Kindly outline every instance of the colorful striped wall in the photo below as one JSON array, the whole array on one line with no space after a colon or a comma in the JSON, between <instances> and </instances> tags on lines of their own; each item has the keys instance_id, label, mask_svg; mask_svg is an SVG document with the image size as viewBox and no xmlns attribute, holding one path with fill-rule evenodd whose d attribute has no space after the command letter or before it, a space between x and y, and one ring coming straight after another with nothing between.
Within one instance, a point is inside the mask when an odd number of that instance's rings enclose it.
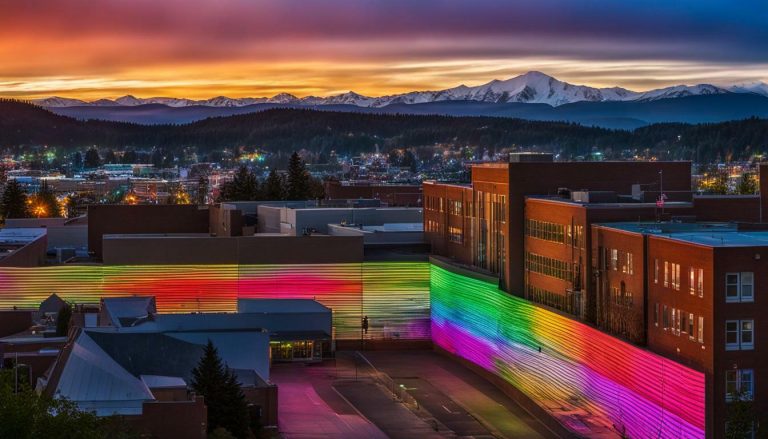
<instances>
[{"instance_id":1,"label":"colorful striped wall","mask_svg":"<svg viewBox=\"0 0 768 439\"><path fill-rule=\"evenodd\" d=\"M29 268L0 268L0 309L36 307L53 292L74 303L98 303L100 298L130 295L155 295L159 312L234 312L238 298L314 298L333 310L336 335L339 339L359 339L362 315L369 315L369 338L429 339L429 264L425 262L387 262L387 263L292 265L110 266L60 266Z\"/></svg>"},{"instance_id":2,"label":"colorful striped wall","mask_svg":"<svg viewBox=\"0 0 768 439\"><path fill-rule=\"evenodd\" d=\"M473 278L433 265L431 269L432 340L444 349L466 359L503 378L547 410L569 428L587 437L610 430L634 438L704 438L705 383L703 374L614 338L590 327L505 293L494 284Z\"/></svg>"}]
</instances>

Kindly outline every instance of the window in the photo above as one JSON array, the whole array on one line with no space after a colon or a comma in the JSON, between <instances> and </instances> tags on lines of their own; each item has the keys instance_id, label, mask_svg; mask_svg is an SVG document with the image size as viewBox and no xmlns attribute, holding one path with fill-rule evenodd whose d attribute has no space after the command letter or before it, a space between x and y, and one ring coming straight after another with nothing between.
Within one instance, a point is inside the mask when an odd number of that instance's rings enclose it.
<instances>
[{"instance_id":1,"label":"window","mask_svg":"<svg viewBox=\"0 0 768 439\"><path fill-rule=\"evenodd\" d=\"M664 279L663 286L665 287L669 287L669 263L668 261L664 261Z\"/></svg>"},{"instance_id":2,"label":"window","mask_svg":"<svg viewBox=\"0 0 768 439\"><path fill-rule=\"evenodd\" d=\"M559 224L531 219L527 219L525 230L527 236L548 241L566 244L566 226Z\"/></svg>"},{"instance_id":3,"label":"window","mask_svg":"<svg viewBox=\"0 0 768 439\"><path fill-rule=\"evenodd\" d=\"M752 272L742 272L740 278L741 276L741 286L740 290L741 294L741 302L753 302L754 293L754 276Z\"/></svg>"},{"instance_id":4,"label":"window","mask_svg":"<svg viewBox=\"0 0 768 439\"><path fill-rule=\"evenodd\" d=\"M689 290L691 295L694 295L696 291L695 288L696 287L695 276L696 271L693 267L689 267Z\"/></svg>"},{"instance_id":5,"label":"window","mask_svg":"<svg viewBox=\"0 0 768 439\"><path fill-rule=\"evenodd\" d=\"M614 272L618 270L618 250L616 249L612 249L610 250L611 258L610 257L611 264L611 268Z\"/></svg>"},{"instance_id":6,"label":"window","mask_svg":"<svg viewBox=\"0 0 768 439\"><path fill-rule=\"evenodd\" d=\"M754 324L753 320L741 320L740 331L740 342L742 350L749 350L753 349L754 345Z\"/></svg>"},{"instance_id":7,"label":"window","mask_svg":"<svg viewBox=\"0 0 768 439\"><path fill-rule=\"evenodd\" d=\"M676 290L680 290L681 278L680 268L680 264L670 263L670 268L672 281L671 282L671 287Z\"/></svg>"},{"instance_id":8,"label":"window","mask_svg":"<svg viewBox=\"0 0 768 439\"><path fill-rule=\"evenodd\" d=\"M752 350L754 347L754 320L729 320L725 322L726 340L726 350Z\"/></svg>"},{"instance_id":9,"label":"window","mask_svg":"<svg viewBox=\"0 0 768 439\"><path fill-rule=\"evenodd\" d=\"M697 269L698 273L697 284L697 292L699 297L703 297L704 293L704 271L702 268L698 268L700 269Z\"/></svg>"},{"instance_id":10,"label":"window","mask_svg":"<svg viewBox=\"0 0 768 439\"><path fill-rule=\"evenodd\" d=\"M530 271L554 277L568 281L573 281L573 264L563 261L528 252L525 256L525 268Z\"/></svg>"},{"instance_id":11,"label":"window","mask_svg":"<svg viewBox=\"0 0 768 439\"><path fill-rule=\"evenodd\" d=\"M676 309L672 307L671 312L671 322L672 332L675 333L679 334L680 333L676 330L677 324L677 318Z\"/></svg>"},{"instance_id":12,"label":"window","mask_svg":"<svg viewBox=\"0 0 768 439\"><path fill-rule=\"evenodd\" d=\"M694 332L694 314L689 312L688 317L688 329L689 339L691 340L695 340L696 335Z\"/></svg>"},{"instance_id":13,"label":"window","mask_svg":"<svg viewBox=\"0 0 768 439\"><path fill-rule=\"evenodd\" d=\"M699 315L698 320L698 326L697 330L698 334L698 342L703 344L704 342L704 317Z\"/></svg>"},{"instance_id":14,"label":"window","mask_svg":"<svg viewBox=\"0 0 768 439\"><path fill-rule=\"evenodd\" d=\"M425 231L429 233L438 233L440 230L440 225L437 221L431 220L427 219L429 220L426 220L426 229Z\"/></svg>"},{"instance_id":15,"label":"window","mask_svg":"<svg viewBox=\"0 0 768 439\"><path fill-rule=\"evenodd\" d=\"M655 326L658 327L659 323L659 304L657 303L656 302L654 306L654 310L653 321Z\"/></svg>"},{"instance_id":16,"label":"window","mask_svg":"<svg viewBox=\"0 0 768 439\"><path fill-rule=\"evenodd\" d=\"M448 238L450 242L458 243L462 243L463 241L463 230L459 227L448 226Z\"/></svg>"},{"instance_id":17,"label":"window","mask_svg":"<svg viewBox=\"0 0 768 439\"><path fill-rule=\"evenodd\" d=\"M735 401L738 398L744 400L752 400L754 391L754 373L752 369L730 369L725 372L726 384L726 393L725 398L727 402Z\"/></svg>"},{"instance_id":18,"label":"window","mask_svg":"<svg viewBox=\"0 0 768 439\"><path fill-rule=\"evenodd\" d=\"M726 302L754 302L754 277L753 272L743 272L739 273L726 273Z\"/></svg>"},{"instance_id":19,"label":"window","mask_svg":"<svg viewBox=\"0 0 768 439\"><path fill-rule=\"evenodd\" d=\"M681 321L679 327L680 328L680 332L685 333L687 333L688 328L687 319L687 314L681 311L679 313L680 319Z\"/></svg>"},{"instance_id":20,"label":"window","mask_svg":"<svg viewBox=\"0 0 768 439\"><path fill-rule=\"evenodd\" d=\"M454 200L450 200L449 198L448 203L448 213L451 215L461 216L463 213L463 203L460 201Z\"/></svg>"},{"instance_id":21,"label":"window","mask_svg":"<svg viewBox=\"0 0 768 439\"><path fill-rule=\"evenodd\" d=\"M659 261L658 259L654 259L654 283L657 284L658 284L659 276Z\"/></svg>"},{"instance_id":22,"label":"window","mask_svg":"<svg viewBox=\"0 0 768 439\"><path fill-rule=\"evenodd\" d=\"M664 330L667 330L669 326L669 318L668 309L667 305L663 305L662 311L663 327Z\"/></svg>"},{"instance_id":23,"label":"window","mask_svg":"<svg viewBox=\"0 0 768 439\"><path fill-rule=\"evenodd\" d=\"M626 274L632 275L633 273L633 254L629 252L628 251L625 255L625 262L623 266L622 267L622 272Z\"/></svg>"}]
</instances>

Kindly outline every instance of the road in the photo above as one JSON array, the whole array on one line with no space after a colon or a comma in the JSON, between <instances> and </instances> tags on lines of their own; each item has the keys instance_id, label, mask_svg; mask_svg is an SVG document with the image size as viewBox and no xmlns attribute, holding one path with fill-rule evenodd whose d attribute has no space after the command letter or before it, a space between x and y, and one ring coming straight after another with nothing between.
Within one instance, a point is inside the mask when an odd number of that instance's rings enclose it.
<instances>
[{"instance_id":1,"label":"road","mask_svg":"<svg viewBox=\"0 0 768 439\"><path fill-rule=\"evenodd\" d=\"M398 386L402 384L415 399L439 421L460 435L472 435L481 436L488 433L498 437L521 439L557 438L559 437L491 383L467 368L443 356L431 351L372 351L363 353L364 357L378 370L390 376ZM476 422L468 420L468 416Z\"/></svg>"}]
</instances>

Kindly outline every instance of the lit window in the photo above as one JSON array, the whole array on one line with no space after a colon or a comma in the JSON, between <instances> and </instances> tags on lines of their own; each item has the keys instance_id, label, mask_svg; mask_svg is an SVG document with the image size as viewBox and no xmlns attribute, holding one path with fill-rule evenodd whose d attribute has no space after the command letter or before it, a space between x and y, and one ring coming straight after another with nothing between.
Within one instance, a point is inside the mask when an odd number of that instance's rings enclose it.
<instances>
[{"instance_id":1,"label":"lit window","mask_svg":"<svg viewBox=\"0 0 768 439\"><path fill-rule=\"evenodd\" d=\"M703 344L704 342L704 317L699 315L698 320L698 326L697 330L698 334L698 342Z\"/></svg>"},{"instance_id":2,"label":"lit window","mask_svg":"<svg viewBox=\"0 0 768 439\"><path fill-rule=\"evenodd\" d=\"M463 231L461 228L457 227L449 226L448 229L448 237L450 242L458 243L462 243L463 241Z\"/></svg>"},{"instance_id":3,"label":"lit window","mask_svg":"<svg viewBox=\"0 0 768 439\"><path fill-rule=\"evenodd\" d=\"M693 267L689 267L689 291L691 295L695 295L695 286L696 288L695 275L696 271Z\"/></svg>"},{"instance_id":4,"label":"lit window","mask_svg":"<svg viewBox=\"0 0 768 439\"><path fill-rule=\"evenodd\" d=\"M664 261L664 279L663 286L668 288L669 284L669 263L668 261Z\"/></svg>"},{"instance_id":5,"label":"lit window","mask_svg":"<svg viewBox=\"0 0 768 439\"><path fill-rule=\"evenodd\" d=\"M700 268L696 271L698 271L697 288L698 295L699 297L703 297L704 293L704 269Z\"/></svg>"},{"instance_id":6,"label":"lit window","mask_svg":"<svg viewBox=\"0 0 768 439\"><path fill-rule=\"evenodd\" d=\"M680 264L669 264L671 265L672 273L672 288L676 290L680 290L681 280Z\"/></svg>"},{"instance_id":7,"label":"lit window","mask_svg":"<svg viewBox=\"0 0 768 439\"><path fill-rule=\"evenodd\" d=\"M611 268L614 272L618 270L618 250L616 249L611 249Z\"/></svg>"},{"instance_id":8,"label":"lit window","mask_svg":"<svg viewBox=\"0 0 768 439\"><path fill-rule=\"evenodd\" d=\"M657 303L655 303L654 308L654 324L657 328L659 324L659 304Z\"/></svg>"},{"instance_id":9,"label":"lit window","mask_svg":"<svg viewBox=\"0 0 768 439\"><path fill-rule=\"evenodd\" d=\"M659 261L658 259L654 259L654 283L657 284L658 284L659 276Z\"/></svg>"}]
</instances>

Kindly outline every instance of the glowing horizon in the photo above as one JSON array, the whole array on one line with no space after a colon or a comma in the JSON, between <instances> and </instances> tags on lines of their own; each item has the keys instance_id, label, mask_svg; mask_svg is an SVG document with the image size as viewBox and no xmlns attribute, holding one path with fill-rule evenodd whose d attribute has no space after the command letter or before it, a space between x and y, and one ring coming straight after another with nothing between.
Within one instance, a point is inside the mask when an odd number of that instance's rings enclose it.
<instances>
[{"instance_id":1,"label":"glowing horizon","mask_svg":"<svg viewBox=\"0 0 768 439\"><path fill-rule=\"evenodd\" d=\"M569 83L599 87L619 86L638 91L680 84L768 81L768 54L762 42L768 40L768 6L756 0L746 0L742 8L733 8L724 0L666 2L650 0L641 4L625 1L595 0L590 7L564 0L477 0L471 3L454 0L425 0L421 2L368 0L224 0L212 3L201 0L132 1L106 0L95 5L87 0L30 0L23 2L5 2L0 22L0 96L27 99L56 96L90 100L123 96L205 99L217 96L242 97L270 97L283 92L301 97L333 95L350 91L372 96L482 84L494 79L506 79L536 69Z\"/></svg>"}]
</instances>

